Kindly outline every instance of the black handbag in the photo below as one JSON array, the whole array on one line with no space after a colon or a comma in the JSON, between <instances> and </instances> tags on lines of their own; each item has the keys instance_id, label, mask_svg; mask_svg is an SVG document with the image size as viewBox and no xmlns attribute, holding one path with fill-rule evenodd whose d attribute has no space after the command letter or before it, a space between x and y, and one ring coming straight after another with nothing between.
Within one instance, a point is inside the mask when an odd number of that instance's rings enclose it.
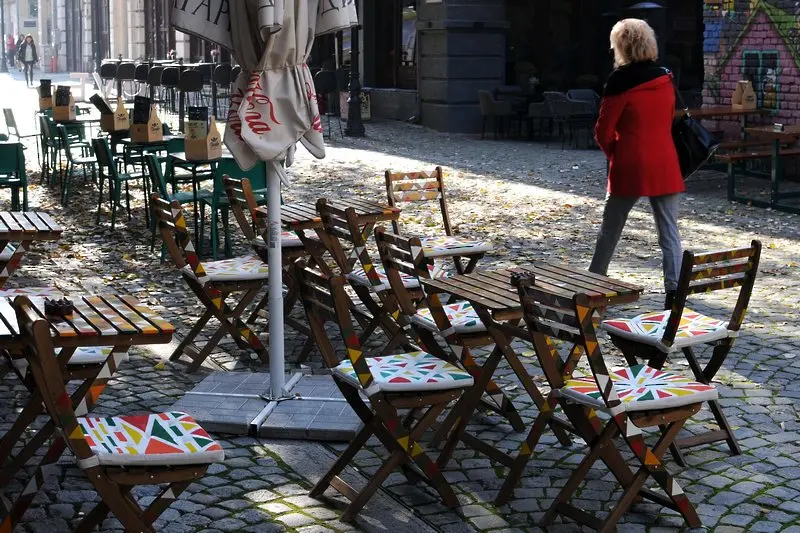
<instances>
[{"instance_id":1,"label":"black handbag","mask_svg":"<svg viewBox=\"0 0 800 533\"><path fill-rule=\"evenodd\" d=\"M677 88L675 88L676 98L684 112L684 115L674 118L672 126L672 135L678 157L682 175L685 180L705 164L718 148L720 143L709 131L704 128L700 122L692 117Z\"/></svg>"}]
</instances>

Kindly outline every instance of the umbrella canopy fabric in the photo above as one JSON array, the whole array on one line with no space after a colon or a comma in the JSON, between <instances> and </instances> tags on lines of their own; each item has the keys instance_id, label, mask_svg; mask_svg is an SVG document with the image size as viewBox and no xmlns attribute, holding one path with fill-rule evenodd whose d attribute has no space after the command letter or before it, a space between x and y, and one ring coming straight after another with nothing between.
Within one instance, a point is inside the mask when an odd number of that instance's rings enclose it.
<instances>
[{"instance_id":1,"label":"umbrella canopy fabric","mask_svg":"<svg viewBox=\"0 0 800 533\"><path fill-rule=\"evenodd\" d=\"M299 140L317 159L325 156L322 127L313 79L306 64L316 35L338 31L357 24L355 0L247 0L230 3L230 21L234 55L244 69L232 87L225 143L242 169L249 169L259 161L290 159L295 145Z\"/></svg>"}]
</instances>

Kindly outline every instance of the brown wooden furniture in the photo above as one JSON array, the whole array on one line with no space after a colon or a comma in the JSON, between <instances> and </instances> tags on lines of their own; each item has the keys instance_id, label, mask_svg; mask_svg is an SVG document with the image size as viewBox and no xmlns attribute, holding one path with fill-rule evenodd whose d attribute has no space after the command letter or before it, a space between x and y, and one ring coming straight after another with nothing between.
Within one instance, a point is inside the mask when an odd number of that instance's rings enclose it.
<instances>
[{"instance_id":1,"label":"brown wooden furniture","mask_svg":"<svg viewBox=\"0 0 800 533\"><path fill-rule=\"evenodd\" d=\"M264 264L268 264L268 239L269 231L266 213L258 210L258 205L249 180L245 178L240 180L224 176L224 183L229 205L240 228L254 251L261 259ZM297 286L292 277L293 271L290 267L294 261L310 255L302 241L292 232L284 231L281 234L281 247L283 267L283 283L288 287L288 292L284 297L284 320L292 328L306 335L308 339L299 356L301 362L305 360L314 346L314 342L306 325L292 318L291 312L298 300L299 294ZM255 323L260 311L267 307L269 294L267 293L253 310L247 322L251 324Z\"/></svg>"},{"instance_id":2,"label":"brown wooden furniture","mask_svg":"<svg viewBox=\"0 0 800 533\"><path fill-rule=\"evenodd\" d=\"M461 400L464 406L451 412L441 428L453 429L439 459L440 466L444 466L448 461L459 440L462 440L468 421L481 399L501 359L505 358L521 382L527 393L540 410L546 408L547 402L511 346L512 338L528 338L528 333L519 325L523 317L522 308L516 291L510 283L511 276L515 273L534 272L543 283L574 293L586 293L592 310L599 310L611 305L617 305L637 300L643 288L569 266L546 263L537 263L533 265L492 271L477 272L441 279L421 281L427 294L446 293L458 300L469 301L495 342L495 348L481 368L480 376L474 388ZM562 444L567 444L571 441L564 431L573 431L572 426L559 418L553 417L548 423ZM484 444L480 450L495 460L509 466L514 462L511 457ZM580 416L570 420L576 431L589 441L594 434L591 425L587 426ZM446 325L450 322L440 312L436 323ZM576 363L581 351L572 354ZM509 403L501 411L511 408ZM608 462L616 459L603 457ZM431 307L435 315L437 308Z\"/></svg>"},{"instance_id":3,"label":"brown wooden furniture","mask_svg":"<svg viewBox=\"0 0 800 533\"><path fill-rule=\"evenodd\" d=\"M411 278L419 282L432 279L431 272L432 261L422 253L422 245L418 237L406 237L385 231L384 227L380 226L375 229L375 238L382 264L401 315L396 318L403 319L401 323L410 325L416 341L424 350L446 359L453 353L459 354L458 362L476 378L481 374L481 367L473 358L469 349L494 344L493 339L468 301L442 303L437 293L431 293L426 296L418 290L408 290L406 279ZM516 431L522 431L525 425L510 400L493 380L487 384L487 395L483 398L484 406L505 416ZM437 335L445 340L449 350L441 348ZM473 441L472 445L479 446L481 441ZM440 320L443 314L447 319L446 323Z\"/></svg>"},{"instance_id":4,"label":"brown wooden furniture","mask_svg":"<svg viewBox=\"0 0 800 533\"><path fill-rule=\"evenodd\" d=\"M691 108L688 110L691 115L698 119L728 118L737 117L745 118L749 116L760 115L758 116L769 114L769 110L758 108L746 110L740 109L735 109L731 106L707 106L709 107ZM674 115L676 118L685 115L685 109L676 109Z\"/></svg>"},{"instance_id":5,"label":"brown wooden furniture","mask_svg":"<svg viewBox=\"0 0 800 533\"><path fill-rule=\"evenodd\" d=\"M473 377L461 368L425 352L414 352L381 357L366 357L358 340L350 312L352 304L345 290L346 280L341 275L328 276L306 267L300 260L295 267L295 274L312 331L325 361L345 399L365 425L310 493L310 497L319 497L330 485L351 501L340 519L346 522L352 520L390 474L398 467L403 467L405 475L430 483L448 507L457 507L460 503L437 466L419 444L421 437L452 400L457 400L473 383ZM390 453L365 487L359 493L338 475L374 434ZM348 356L340 363L325 327L325 322L333 322L340 329ZM399 410L409 410L419 414L419 418L401 416Z\"/></svg>"},{"instance_id":6,"label":"brown wooden furniture","mask_svg":"<svg viewBox=\"0 0 800 533\"><path fill-rule=\"evenodd\" d=\"M56 358L52 336L53 325L43 318L27 298L21 297L14 302L20 336L25 342L24 353L31 367L32 374L48 416L60 433L45 455L42 466L53 462L68 447L103 501L85 515L78 526L78 531L88 531L100 525L111 511L128 531L154 532L153 522L192 482L202 477L210 464L224 460L224 452L193 419L181 413L170 413L102 418L79 416L74 409L72 400L65 390L60 364L64 362L63 353ZM19 503L31 501L43 479L41 467L0 527L4 531L10 531L25 511ZM166 484L147 508L143 510L130 493L136 485Z\"/></svg>"},{"instance_id":7,"label":"brown wooden furniture","mask_svg":"<svg viewBox=\"0 0 800 533\"><path fill-rule=\"evenodd\" d=\"M613 343L623 352L629 365L635 365L639 359L647 360L650 367L661 369L669 355L680 352L684 354L697 381L709 385L728 356L741 327L751 296L760 260L761 242L753 240L750 247L714 252L696 254L690 251L684 253L677 292L670 310L645 313L629 319L608 319L600 326L608 332ZM726 441L732 454L739 455L741 450L718 401L710 400L709 406L720 429L677 440L672 448L676 461L683 466L687 465L680 452L680 447L690 447L713 442ZM694 311L686 307L687 298L692 295L740 287L737 301L729 319L719 320ZM704 344L713 346L713 352L705 367L700 365L693 348Z\"/></svg>"},{"instance_id":8,"label":"brown wooden furniture","mask_svg":"<svg viewBox=\"0 0 800 533\"><path fill-rule=\"evenodd\" d=\"M530 456L543 429L552 418L556 403L578 406L586 422L598 428L599 436L588 440L589 452L576 468L539 523L540 527L548 527L558 513L604 533L611 532L635 499L643 497L679 512L690 527L700 527L700 519L687 496L661 462L661 458L688 418L699 411L703 402L718 396L713 386L692 381L679 375L660 371L643 365L609 371L602 356L595 330L591 299L586 293L574 293L557 286L539 285L535 273L528 271L512 275L512 283L518 288L526 325L530 333L540 363L553 390L534 424L532 434L523 444L515 464L501 491L501 498L508 495L520 476L517 468ZM610 449L621 447L615 440L618 436L635 458L635 474L625 465L628 479L621 480L623 494L606 518L602 520L568 503L594 463ZM585 353L591 370L591 377L573 378L575 346L579 348L578 353ZM652 449L645 442L641 428L660 427L663 433ZM663 494L642 487L649 478L657 483ZM557 348L559 341L567 342L569 355L565 360ZM600 419L595 411L603 411L609 418Z\"/></svg>"},{"instance_id":9,"label":"brown wooden furniture","mask_svg":"<svg viewBox=\"0 0 800 533\"><path fill-rule=\"evenodd\" d=\"M429 203L438 199L440 213L445 235L420 237L424 254L430 258L441 258L452 257L458 273L468 273L474 270L477 263L485 254L493 249L492 245L478 240L454 235L447 206L442 168L438 166L429 174L425 172L399 173L385 172L385 182L389 205L394 206L402 202ZM399 219L392 222L395 234L401 234ZM462 257L468 260L466 266L462 261Z\"/></svg>"},{"instance_id":10,"label":"brown wooden furniture","mask_svg":"<svg viewBox=\"0 0 800 533\"><path fill-rule=\"evenodd\" d=\"M17 303L27 307L23 318L12 304L13 296L0 297L0 343L5 351L4 355L16 361L24 357L33 346L30 335L30 324L32 320L39 324L36 342L45 342L50 345L48 358L60 369L61 388L64 382L76 380L81 382L66 404L81 417L88 412L116 371L118 364L126 358L128 347L135 345L169 343L174 331L174 327L132 297L114 295L71 297L74 308L73 317L64 319L48 319L44 313L44 297L56 295L51 292L29 290L37 296L19 296ZM43 398L47 393L37 380L36 369L32 369L21 377L31 393L30 399L0 443L1 456L11 459L0 472L3 483L12 478L52 435L58 425L58 420L51 420L35 433L15 457L9 454L42 410ZM11 525L20 519L35 496L42 482L42 469L60 458L65 443L57 439L52 443L37 470L5 519ZM87 347L101 347L105 358L92 357L91 351L79 353ZM54 347L59 349L57 356L51 354Z\"/></svg>"},{"instance_id":11,"label":"brown wooden furniture","mask_svg":"<svg viewBox=\"0 0 800 533\"><path fill-rule=\"evenodd\" d=\"M382 353L389 353L397 345L409 346L408 339L396 317L397 303L391 293L388 281L382 267L374 263L367 248L367 240L372 231L373 224L362 224L354 207L340 208L328 203L327 199L320 199L317 203L317 209L322 219L324 231L323 240L338 268L340 274L347 279L368 312L364 313L357 308L352 309L364 328L358 342L365 343L377 329L381 328L389 340ZM407 276L403 283L408 283L408 289L414 291L417 301L423 297L418 279Z\"/></svg>"},{"instance_id":12,"label":"brown wooden furniture","mask_svg":"<svg viewBox=\"0 0 800 533\"><path fill-rule=\"evenodd\" d=\"M63 230L47 213L37 212L0 212L0 288L4 286L7 280L19 266L22 258L33 241L58 240Z\"/></svg>"},{"instance_id":13,"label":"brown wooden furniture","mask_svg":"<svg viewBox=\"0 0 800 533\"><path fill-rule=\"evenodd\" d=\"M268 364L269 355L259 338L241 319L241 314L268 282L268 269L258 256L251 256L201 263L187 229L186 222L181 205L177 201L167 202L154 193L152 199L153 221L157 224L168 251L185 282L207 309L169 358L175 361L185 354L190 358L188 372L195 372L227 332L240 348L253 350L264 364ZM193 345L194 339L212 317L219 321L219 326L200 351ZM236 293L242 294L232 307L227 302L228 297Z\"/></svg>"}]
</instances>

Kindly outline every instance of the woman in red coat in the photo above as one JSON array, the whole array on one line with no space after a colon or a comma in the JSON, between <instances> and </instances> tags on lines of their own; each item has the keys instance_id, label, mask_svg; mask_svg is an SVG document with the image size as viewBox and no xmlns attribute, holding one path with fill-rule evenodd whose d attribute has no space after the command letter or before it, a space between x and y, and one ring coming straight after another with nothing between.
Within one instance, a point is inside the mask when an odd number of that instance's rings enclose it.
<instances>
[{"instance_id":1,"label":"woman in red coat","mask_svg":"<svg viewBox=\"0 0 800 533\"><path fill-rule=\"evenodd\" d=\"M663 255L664 280L668 304L677 287L682 251L677 222L679 195L685 189L671 132L675 103L674 87L670 73L656 64L658 49L654 31L644 20L626 19L615 24L610 36L615 66L606 83L599 116L595 129L595 138L609 161L608 190L602 223L591 265L589 271L601 274L606 273L630 211L640 197L649 197L655 219L659 242Z\"/></svg>"}]
</instances>

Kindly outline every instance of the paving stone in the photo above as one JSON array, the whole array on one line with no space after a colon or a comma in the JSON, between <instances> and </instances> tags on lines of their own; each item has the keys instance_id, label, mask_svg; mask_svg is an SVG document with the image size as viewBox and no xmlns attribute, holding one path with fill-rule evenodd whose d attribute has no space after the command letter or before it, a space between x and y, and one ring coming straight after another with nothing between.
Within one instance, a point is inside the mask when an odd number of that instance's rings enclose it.
<instances>
[{"instance_id":1,"label":"paving stone","mask_svg":"<svg viewBox=\"0 0 800 533\"><path fill-rule=\"evenodd\" d=\"M288 514L282 515L276 518L288 527L292 528L296 528L310 524L314 522L314 519L309 516L303 514L297 513L292 513Z\"/></svg>"}]
</instances>

